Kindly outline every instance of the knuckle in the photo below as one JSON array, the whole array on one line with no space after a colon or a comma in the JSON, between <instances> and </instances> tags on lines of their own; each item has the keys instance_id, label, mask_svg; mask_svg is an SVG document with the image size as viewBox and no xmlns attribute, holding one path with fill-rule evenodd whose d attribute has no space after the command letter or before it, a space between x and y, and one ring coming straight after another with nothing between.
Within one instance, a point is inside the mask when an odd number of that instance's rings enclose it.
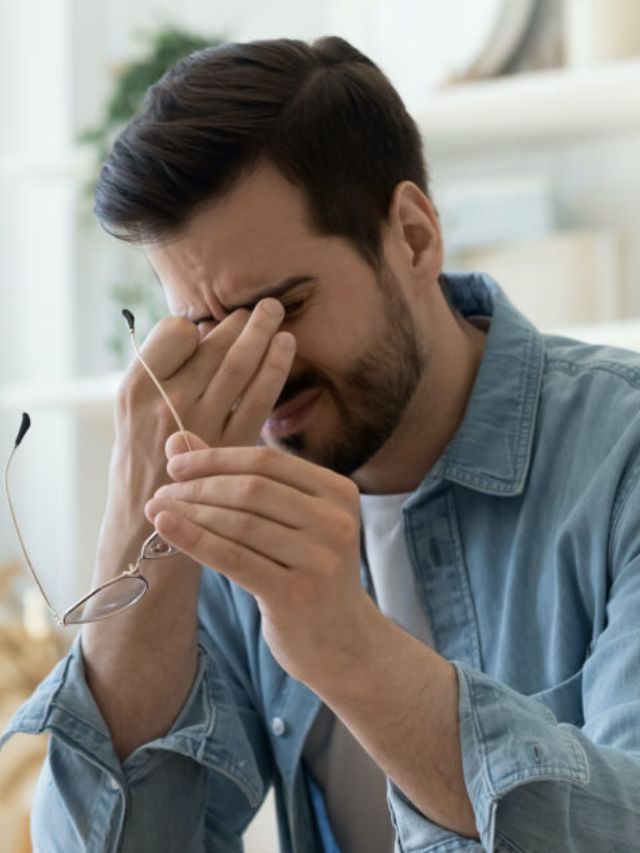
<instances>
[{"instance_id":1,"label":"knuckle","mask_svg":"<svg viewBox=\"0 0 640 853\"><path fill-rule=\"evenodd\" d=\"M301 578L297 578L295 582L289 583L287 591L287 596L290 612L303 613L314 606L314 600L317 600L317 591L314 591L312 584L307 583Z\"/></svg>"},{"instance_id":2,"label":"knuckle","mask_svg":"<svg viewBox=\"0 0 640 853\"><path fill-rule=\"evenodd\" d=\"M360 497L360 492L356 483L352 479L345 477L341 477L341 483L345 497L359 503Z\"/></svg>"},{"instance_id":3,"label":"knuckle","mask_svg":"<svg viewBox=\"0 0 640 853\"><path fill-rule=\"evenodd\" d=\"M342 571L342 561L338 554L332 551L326 550L322 559L322 567L323 573L328 580L332 581L340 575Z\"/></svg>"},{"instance_id":4,"label":"knuckle","mask_svg":"<svg viewBox=\"0 0 640 853\"><path fill-rule=\"evenodd\" d=\"M198 337L198 332L196 326L185 317L170 315L160 319L154 328L152 333L157 333L163 335L175 335L177 334L188 335L192 337Z\"/></svg>"},{"instance_id":5,"label":"knuckle","mask_svg":"<svg viewBox=\"0 0 640 853\"><path fill-rule=\"evenodd\" d=\"M134 413L140 410L144 396L144 378L140 370L138 370L139 364L133 364L129 368L120 382L116 390L115 401L115 406L116 414L121 418L130 417Z\"/></svg>"},{"instance_id":6,"label":"knuckle","mask_svg":"<svg viewBox=\"0 0 640 853\"><path fill-rule=\"evenodd\" d=\"M245 398L244 405L247 416L252 417L260 417L262 421L268 414L274 406L277 394L273 393L269 393L269 389L261 386Z\"/></svg>"},{"instance_id":7,"label":"knuckle","mask_svg":"<svg viewBox=\"0 0 640 853\"><path fill-rule=\"evenodd\" d=\"M192 500L197 503L204 503L206 499L206 481L202 479L192 481L189 485L189 490L191 493ZM177 495L181 497L186 497L184 486L183 484L175 484L173 487Z\"/></svg>"},{"instance_id":8,"label":"knuckle","mask_svg":"<svg viewBox=\"0 0 640 853\"><path fill-rule=\"evenodd\" d=\"M264 485L264 481L259 476L247 475L241 486L241 497L244 503L245 503L249 506L253 505L260 497L263 491Z\"/></svg>"},{"instance_id":9,"label":"knuckle","mask_svg":"<svg viewBox=\"0 0 640 853\"><path fill-rule=\"evenodd\" d=\"M252 535L251 534L255 528L255 519L249 513L234 513L231 524L234 534L243 541Z\"/></svg>"},{"instance_id":10,"label":"knuckle","mask_svg":"<svg viewBox=\"0 0 640 853\"><path fill-rule=\"evenodd\" d=\"M335 513L331 521L331 528L336 539L343 544L351 544L359 537L359 524L351 514L344 512Z\"/></svg>"},{"instance_id":11,"label":"knuckle","mask_svg":"<svg viewBox=\"0 0 640 853\"><path fill-rule=\"evenodd\" d=\"M184 388L178 387L172 388L171 393L166 392L173 406L177 412L184 412L190 401L189 395L185 392ZM170 418L172 423L175 423L173 417L164 400L158 393L155 399L157 404Z\"/></svg>"},{"instance_id":12,"label":"knuckle","mask_svg":"<svg viewBox=\"0 0 640 853\"><path fill-rule=\"evenodd\" d=\"M195 325L184 317L169 315L159 320L147 336L140 348L141 353L151 368L155 371L154 363L157 359L158 351L170 341L175 342L179 340L185 342L190 349L195 347L199 341L199 332Z\"/></svg>"},{"instance_id":13,"label":"knuckle","mask_svg":"<svg viewBox=\"0 0 640 853\"><path fill-rule=\"evenodd\" d=\"M247 560L248 554L242 547L233 543L230 543L225 546L223 556L225 563L235 570L241 571L247 568Z\"/></svg>"},{"instance_id":14,"label":"knuckle","mask_svg":"<svg viewBox=\"0 0 640 853\"><path fill-rule=\"evenodd\" d=\"M278 451L274 448L266 446L263 446L256 448L255 462L257 470L263 473L267 473L273 469L273 466L277 464Z\"/></svg>"},{"instance_id":15,"label":"knuckle","mask_svg":"<svg viewBox=\"0 0 640 853\"><path fill-rule=\"evenodd\" d=\"M244 359L238 353L229 352L223 362L223 369L228 378L232 379L236 379L242 376L246 368Z\"/></svg>"},{"instance_id":16,"label":"knuckle","mask_svg":"<svg viewBox=\"0 0 640 853\"><path fill-rule=\"evenodd\" d=\"M115 401L115 405L118 411L126 411L130 406L130 402L132 394L132 382L129 370L127 372L120 382L116 390Z\"/></svg>"},{"instance_id":17,"label":"knuckle","mask_svg":"<svg viewBox=\"0 0 640 853\"><path fill-rule=\"evenodd\" d=\"M349 478L341 476L336 476L333 481L335 485L335 493L341 503L350 509L359 508L360 502L360 492L358 486Z\"/></svg>"}]
</instances>

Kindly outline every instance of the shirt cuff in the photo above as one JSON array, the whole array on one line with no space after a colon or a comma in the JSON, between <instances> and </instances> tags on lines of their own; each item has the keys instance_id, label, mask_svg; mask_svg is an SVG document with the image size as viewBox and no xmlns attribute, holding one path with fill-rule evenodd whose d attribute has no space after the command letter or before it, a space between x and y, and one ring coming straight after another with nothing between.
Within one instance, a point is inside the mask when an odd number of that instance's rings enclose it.
<instances>
[{"instance_id":1,"label":"shirt cuff","mask_svg":"<svg viewBox=\"0 0 640 853\"><path fill-rule=\"evenodd\" d=\"M213 651L202 643L198 647L198 666L193 686L169 733L138 748L121 764L117 756L107 727L86 681L79 633L67 656L60 661L27 701L16 712L0 737L0 748L15 732L37 734L48 731L92 764L102 768L119 788L138 781L172 753L182 754L231 778L243 792L253 807L263 798L264 787L255 759L244 729L240 723L227 685L217 667Z\"/></svg>"},{"instance_id":2,"label":"shirt cuff","mask_svg":"<svg viewBox=\"0 0 640 853\"><path fill-rule=\"evenodd\" d=\"M519 786L536 781L561 781L587 785L590 777L587 757L583 747L567 727L560 726L552 712L542 704L515 691L464 665L454 662L459 682L459 714L460 740L465 782L475 815L480 842L465 838L441 827L426 818L390 780L388 786L388 800L398 839L398 849L406 853L429 851L445 852L486 850L498 853L515 849L499 832L496 820L500 800Z\"/></svg>"},{"instance_id":3,"label":"shirt cuff","mask_svg":"<svg viewBox=\"0 0 640 853\"><path fill-rule=\"evenodd\" d=\"M559 781L586 785L589 781L589 766L585 750L568 727L560 726L553 713L545 706L460 663L454 662L458 675L460 740L465 781L483 846L487 850L496 850L496 816L498 802L509 792L526 783L537 781Z\"/></svg>"}]
</instances>

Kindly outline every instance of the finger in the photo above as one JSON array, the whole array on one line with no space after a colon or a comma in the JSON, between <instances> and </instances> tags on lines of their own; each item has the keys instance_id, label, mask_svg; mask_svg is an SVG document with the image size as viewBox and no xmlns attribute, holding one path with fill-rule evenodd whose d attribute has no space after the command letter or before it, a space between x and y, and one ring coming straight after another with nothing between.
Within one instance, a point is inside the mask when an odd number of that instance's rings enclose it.
<instances>
[{"instance_id":1,"label":"finger","mask_svg":"<svg viewBox=\"0 0 640 853\"><path fill-rule=\"evenodd\" d=\"M172 458L168 466L168 472L176 482L210 476L247 474L256 475L289 486L305 494L324 497L328 494L349 499L358 497L358 489L352 481L325 468L276 448L268 447L221 447L195 451L189 454L180 454Z\"/></svg>"},{"instance_id":2,"label":"finger","mask_svg":"<svg viewBox=\"0 0 640 853\"><path fill-rule=\"evenodd\" d=\"M202 396L203 401L228 415L232 408L254 377L270 345L271 340L284 316L284 309L276 299L268 298L260 301L253 311L248 322L226 355Z\"/></svg>"},{"instance_id":3,"label":"finger","mask_svg":"<svg viewBox=\"0 0 640 853\"><path fill-rule=\"evenodd\" d=\"M242 546L282 567L290 568L303 562L301 550L308 551L309 546L307 538L303 540L301 532L252 513L184 501L154 498L146 504L145 511L152 523L157 515L168 510L172 515L188 519L202 528L219 537ZM305 559L309 560L309 555L305 554Z\"/></svg>"},{"instance_id":4,"label":"finger","mask_svg":"<svg viewBox=\"0 0 640 853\"><path fill-rule=\"evenodd\" d=\"M164 317L153 328L139 349L141 354L153 372L159 380L166 380L173 376L193 355L199 344L199 336L197 330L193 324L184 317ZM136 357L130 368L130 372L134 374L147 373L144 367ZM150 384L151 379L147 377Z\"/></svg>"},{"instance_id":5,"label":"finger","mask_svg":"<svg viewBox=\"0 0 640 853\"><path fill-rule=\"evenodd\" d=\"M274 587L285 577L286 569L238 544L217 536L189 519L164 510L155 517L155 526L163 539L173 545L180 551L202 565L210 567L219 572L258 598L274 591Z\"/></svg>"},{"instance_id":6,"label":"finger","mask_svg":"<svg viewBox=\"0 0 640 853\"><path fill-rule=\"evenodd\" d=\"M293 528L301 529L308 526L316 517L318 500L291 487L257 475L220 475L168 484L158 489L153 498L185 501L245 511Z\"/></svg>"},{"instance_id":7,"label":"finger","mask_svg":"<svg viewBox=\"0 0 640 853\"><path fill-rule=\"evenodd\" d=\"M271 340L265 357L256 374L244 391L238 403L232 410L224 430L224 443L231 443L235 445L254 444L255 438L277 401L290 373L295 354L296 346L295 338L288 332L279 332Z\"/></svg>"},{"instance_id":8,"label":"finger","mask_svg":"<svg viewBox=\"0 0 640 853\"><path fill-rule=\"evenodd\" d=\"M192 389L193 399L197 399L201 397L208 387L229 350L238 338L251 318L249 312L241 309L233 312L215 327L206 337L201 340L192 357L173 377L175 381Z\"/></svg>"},{"instance_id":9,"label":"finger","mask_svg":"<svg viewBox=\"0 0 640 853\"><path fill-rule=\"evenodd\" d=\"M186 429L185 433L180 432L176 432L169 436L165 444L165 452L167 459L171 459L175 455L188 452L195 450L208 449L207 443L194 433ZM186 445L185 435L187 437L191 446Z\"/></svg>"}]
</instances>

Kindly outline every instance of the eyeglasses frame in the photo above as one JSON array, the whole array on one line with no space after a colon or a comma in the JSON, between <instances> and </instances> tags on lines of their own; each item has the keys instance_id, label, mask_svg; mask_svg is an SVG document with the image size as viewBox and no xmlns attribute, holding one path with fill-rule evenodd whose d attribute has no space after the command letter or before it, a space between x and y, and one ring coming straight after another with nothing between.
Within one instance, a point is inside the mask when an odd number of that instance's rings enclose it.
<instances>
[{"instance_id":1,"label":"eyeglasses frame","mask_svg":"<svg viewBox=\"0 0 640 853\"><path fill-rule=\"evenodd\" d=\"M15 442L4 469L4 482L6 495L14 528L28 569L47 607L59 626L66 627L71 624L86 624L110 618L123 612L138 603L148 590L149 583L140 570L140 564L146 560L154 560L179 554L178 549L163 540L157 530L150 534L143 543L138 557L135 562L117 576L106 581L93 588L64 611L61 617L51 603L32 564L19 526L10 493L8 473L14 454L32 423L30 417L25 411ZM68 619L71 613L95 595L127 578L137 578L143 581L145 586L140 594L130 602L119 608L96 618L76 621ZM128 309L123 309L122 313L128 325L131 341L135 354L155 384L168 407L181 433L189 452L193 449L183 424L170 399L155 375L140 352L135 337L135 317Z\"/></svg>"}]
</instances>

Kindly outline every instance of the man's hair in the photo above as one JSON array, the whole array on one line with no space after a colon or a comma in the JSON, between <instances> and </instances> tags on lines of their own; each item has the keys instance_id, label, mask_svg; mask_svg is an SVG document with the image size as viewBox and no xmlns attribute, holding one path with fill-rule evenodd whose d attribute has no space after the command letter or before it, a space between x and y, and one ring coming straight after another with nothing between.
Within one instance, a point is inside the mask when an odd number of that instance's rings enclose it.
<instances>
[{"instance_id":1,"label":"man's hair","mask_svg":"<svg viewBox=\"0 0 640 853\"><path fill-rule=\"evenodd\" d=\"M159 243L177 235L197 210L224 196L237 181L263 162L273 164L286 179L303 190L312 226L318 234L344 236L374 268L381 260L381 225L388 213L394 187L403 180L412 181L428 195L428 180L419 130L388 79L373 62L340 37L324 37L310 44L288 39L233 43L196 52L172 67L147 93L141 109L117 138L101 172L97 186L95 212L105 230L129 243Z\"/></svg>"}]
</instances>

